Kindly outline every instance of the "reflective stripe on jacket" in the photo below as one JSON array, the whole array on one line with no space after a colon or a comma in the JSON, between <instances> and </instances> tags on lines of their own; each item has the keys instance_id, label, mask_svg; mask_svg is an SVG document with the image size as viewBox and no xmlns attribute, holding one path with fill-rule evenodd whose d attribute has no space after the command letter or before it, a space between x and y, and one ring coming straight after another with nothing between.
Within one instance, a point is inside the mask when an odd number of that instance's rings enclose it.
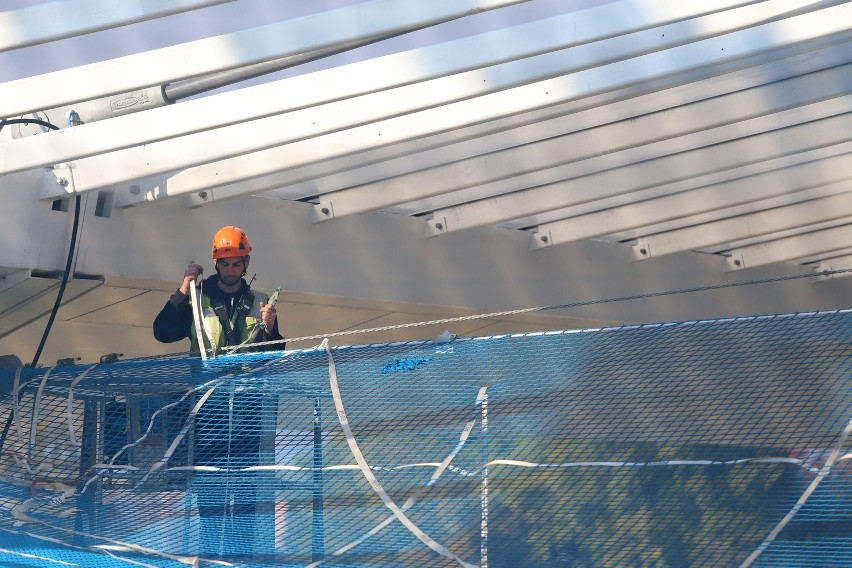
<instances>
[{"instance_id":1,"label":"reflective stripe on jacket","mask_svg":"<svg viewBox=\"0 0 852 568\"><path fill-rule=\"evenodd\" d=\"M200 299L202 310L202 332L205 336L204 343L209 350L211 341L217 351L226 345L226 334L223 326L213 308L212 302L207 294L200 294ZM268 296L263 293L252 291L254 298L250 311L244 318L239 317L231 324L239 330L240 341L245 340L256 327L260 320L260 302L268 303ZM191 344L190 349L192 353L199 353L198 340L195 327L192 325L190 335ZM209 338L205 335L209 334Z\"/></svg>"}]
</instances>

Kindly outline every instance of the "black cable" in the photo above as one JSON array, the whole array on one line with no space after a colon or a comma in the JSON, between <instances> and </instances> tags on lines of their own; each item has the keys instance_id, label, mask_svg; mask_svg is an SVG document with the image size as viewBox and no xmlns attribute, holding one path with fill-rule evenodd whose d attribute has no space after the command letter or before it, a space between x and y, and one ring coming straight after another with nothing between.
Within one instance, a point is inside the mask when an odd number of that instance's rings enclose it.
<instances>
[{"instance_id":1,"label":"black cable","mask_svg":"<svg viewBox=\"0 0 852 568\"><path fill-rule=\"evenodd\" d=\"M67 256L66 265L56 299L40 342L30 366L35 369L61 303L70 273L72 267L73 255L76 243L79 226L81 196L77 194L75 200L75 212L69 251ZM44 126L54 130L59 130L59 127L47 121L34 118L28 119L20 118L18 119L0 119L0 130L6 124L25 124L32 123ZM5 430L0 438L0 449L2 449L2 442L5 438Z\"/></svg>"},{"instance_id":2,"label":"black cable","mask_svg":"<svg viewBox=\"0 0 852 568\"><path fill-rule=\"evenodd\" d=\"M78 193L75 198L75 213L70 245L65 267L57 296L47 324L33 360L30 366L35 368L52 326L61 303L71 270L74 250L76 246L77 236L79 225L81 197ZM3 444L0 444L1 449Z\"/></svg>"},{"instance_id":3,"label":"black cable","mask_svg":"<svg viewBox=\"0 0 852 568\"><path fill-rule=\"evenodd\" d=\"M70 274L78 234L81 205L81 197L78 193L75 198L75 211L70 245L65 267L57 296L46 326L30 367L35 368L37 364L61 303ZM33 123L42 125L55 130L60 130L56 125L39 119L0 119L0 130L5 124L26 123ZM0 452L4 446L14 415L14 409L10 409L10 413L0 437ZM19 402L21 394L19 391Z\"/></svg>"},{"instance_id":4,"label":"black cable","mask_svg":"<svg viewBox=\"0 0 852 568\"><path fill-rule=\"evenodd\" d=\"M7 124L31 124L29 123L40 125L49 128L53 130L59 130L59 128L53 124L47 121L41 119L35 118L18 118L8 119L4 118L0 120L0 131Z\"/></svg>"}]
</instances>

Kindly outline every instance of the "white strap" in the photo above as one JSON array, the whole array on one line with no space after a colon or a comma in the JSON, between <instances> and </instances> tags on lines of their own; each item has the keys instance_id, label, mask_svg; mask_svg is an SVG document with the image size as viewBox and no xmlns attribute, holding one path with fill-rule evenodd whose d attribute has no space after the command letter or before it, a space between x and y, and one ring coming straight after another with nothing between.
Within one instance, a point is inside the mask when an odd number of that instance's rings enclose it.
<instances>
[{"instance_id":1,"label":"white strap","mask_svg":"<svg viewBox=\"0 0 852 568\"><path fill-rule=\"evenodd\" d=\"M20 422L19 409L19 401L20 379L22 371L22 367L16 370L13 386L12 395L12 414L16 432L17 434L19 443L23 446L24 438Z\"/></svg>"},{"instance_id":2,"label":"white strap","mask_svg":"<svg viewBox=\"0 0 852 568\"><path fill-rule=\"evenodd\" d=\"M455 561L465 568L477 568L475 565L465 562L448 549L427 535L408 518L404 512L389 496L372 472L352 433L344 408L337 378L336 368L327 338L321 344L328 354L330 383L337 415L351 451L357 462L363 474L375 492L398 520L414 535L431 549L440 555Z\"/></svg>"},{"instance_id":3,"label":"white strap","mask_svg":"<svg viewBox=\"0 0 852 568\"><path fill-rule=\"evenodd\" d=\"M850 420L844 429L836 446L827 459L825 463L811 483L789 512L781 520L765 539L758 547L740 566L740 568L748 568L758 557L763 551L767 549L784 528L793 518L804 505L816 488L830 472L831 468L838 459L852 430L852 420Z\"/></svg>"},{"instance_id":4,"label":"white strap","mask_svg":"<svg viewBox=\"0 0 852 568\"><path fill-rule=\"evenodd\" d=\"M195 282L190 284L190 293L193 318L197 341L202 360L207 361L207 355L204 339L205 335L202 331L202 324L203 318L201 305L198 300L198 293L196 289ZM211 346L212 344L212 340L210 340Z\"/></svg>"},{"instance_id":5,"label":"white strap","mask_svg":"<svg viewBox=\"0 0 852 568\"><path fill-rule=\"evenodd\" d=\"M69 387L67 402L67 420L70 438L72 446L77 447L81 445L77 440L75 432L73 416L74 388L89 372L97 366L97 363L87 368L74 379Z\"/></svg>"},{"instance_id":6,"label":"white strap","mask_svg":"<svg viewBox=\"0 0 852 568\"><path fill-rule=\"evenodd\" d=\"M99 540L124 550L137 553L151 555L181 563L190 566L198 566L198 557L179 556L163 551L109 538L102 535L96 535L63 527L39 520L39 524L59 532L85 537L92 540ZM58 538L49 537L45 535L23 530L18 531L0 527L0 531L12 534L25 535L40 540L60 545L70 549L94 552L106 555L116 560L135 566L140 566L146 568L158 568L158 566L132 559L118 556L102 545L84 546L79 546Z\"/></svg>"},{"instance_id":7,"label":"white strap","mask_svg":"<svg viewBox=\"0 0 852 568\"><path fill-rule=\"evenodd\" d=\"M426 464L413 464L413 466L424 465L437 466L429 481L418 489L402 506L403 511L410 509L416 502L424 490L434 484L446 470L465 444L476 422L475 418L467 423L463 429L457 444L451 453L439 464L432 463ZM395 516L391 515L354 541L340 548L324 559L309 564L306 568L314 568L356 547L384 529L392 522ZM477 405L481 405L485 397L486 386L482 386L477 397Z\"/></svg>"},{"instance_id":8,"label":"white strap","mask_svg":"<svg viewBox=\"0 0 852 568\"><path fill-rule=\"evenodd\" d=\"M162 458L152 466L139 483L144 483L148 479L150 475L166 465L176 449L181 442L191 426L194 424L195 417L200 409L213 393L216 388L215 386L207 390L199 400L189 414L181 430L167 450Z\"/></svg>"},{"instance_id":9,"label":"white strap","mask_svg":"<svg viewBox=\"0 0 852 568\"><path fill-rule=\"evenodd\" d=\"M49 562L64 566L78 567L79 565L72 563L50 558L48 557L35 555L3 548L0 548L0 553L18 556L22 558L34 560L41 562Z\"/></svg>"},{"instance_id":10,"label":"white strap","mask_svg":"<svg viewBox=\"0 0 852 568\"><path fill-rule=\"evenodd\" d=\"M43 376L36 394L33 406L31 423L28 456L31 456L35 448L36 439L38 427L38 421L40 409L41 398L48 378L55 367L52 367L47 370Z\"/></svg>"}]
</instances>

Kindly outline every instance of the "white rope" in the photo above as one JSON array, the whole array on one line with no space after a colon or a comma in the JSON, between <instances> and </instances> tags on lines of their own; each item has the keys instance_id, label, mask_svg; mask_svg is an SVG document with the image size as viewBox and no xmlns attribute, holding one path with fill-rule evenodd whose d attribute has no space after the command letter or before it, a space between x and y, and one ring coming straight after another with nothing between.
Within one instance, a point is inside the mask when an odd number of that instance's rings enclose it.
<instances>
[{"instance_id":1,"label":"white rope","mask_svg":"<svg viewBox=\"0 0 852 568\"><path fill-rule=\"evenodd\" d=\"M148 437L152 430L157 416L166 410L182 402L191 394L221 381L221 379L216 379L187 391L180 399L157 410L151 417L145 433L136 440L122 447L110 460L109 464L96 464L91 468L101 470L86 482L80 492L85 493L90 485L108 471L121 470L136 471L140 469L134 466L118 465L114 464L115 460L125 451L141 443ZM182 440L192 423L192 418L203 403L216 387L211 387L191 412L177 438L167 451L163 458L154 465L140 482L140 484L147 480L150 475L167 463L177 446Z\"/></svg>"},{"instance_id":2,"label":"white rope","mask_svg":"<svg viewBox=\"0 0 852 568\"><path fill-rule=\"evenodd\" d=\"M69 387L67 402L67 421L71 443L75 447L80 447L81 445L77 440L75 432L73 416L74 390L75 386L93 369L98 365L94 364L87 368L74 379Z\"/></svg>"},{"instance_id":3,"label":"white rope","mask_svg":"<svg viewBox=\"0 0 852 568\"><path fill-rule=\"evenodd\" d=\"M448 549L427 535L408 518L405 513L389 496L372 472L351 430L343 404L338 382L336 368L327 337L320 346L326 350L328 356L329 376L332 393L338 418L352 453L358 463L363 474L375 492L394 515L408 530L431 549L440 555L455 561L465 568L477 568L475 565L465 562Z\"/></svg>"},{"instance_id":4,"label":"white rope","mask_svg":"<svg viewBox=\"0 0 852 568\"><path fill-rule=\"evenodd\" d=\"M458 442L452 452L441 463L413 464L388 469L399 469L424 465L428 465L436 467L428 482L419 488L416 493L408 498L401 508L405 512L414 505L424 490L434 484L449 467L451 462L458 454L465 444L476 422L475 418L467 423L463 429ZM357 539L333 552L330 556L306 566L306 568L314 568L354 548L380 532L389 525L395 519L395 515L391 515ZM477 405L481 404L485 397L486 386L482 386L479 391L477 398Z\"/></svg>"},{"instance_id":5,"label":"white rope","mask_svg":"<svg viewBox=\"0 0 852 568\"><path fill-rule=\"evenodd\" d=\"M610 461L574 462L551 464L502 459L490 461L487 465L508 465L529 468L561 468L584 467L644 467L667 466L698 465L735 465L745 463L785 463L802 465L815 474L819 469L808 465L801 459L785 457L763 457L761 458L744 458L732 460L671 460L648 462L624 462Z\"/></svg>"},{"instance_id":6,"label":"white rope","mask_svg":"<svg viewBox=\"0 0 852 568\"><path fill-rule=\"evenodd\" d=\"M488 568L488 520L489 514L488 493L489 475L488 462L483 468L481 485L480 512L480 568ZM487 460L488 454L488 398L483 390L481 404L481 427L483 450Z\"/></svg>"},{"instance_id":7,"label":"white rope","mask_svg":"<svg viewBox=\"0 0 852 568\"><path fill-rule=\"evenodd\" d=\"M777 537L783 529L794 517L805 504L817 487L825 478L830 472L832 467L837 460L852 430L852 419L846 425L836 445L817 475L796 503L791 509L769 534L756 550L751 553L740 566L740 568L748 568L772 543Z\"/></svg>"},{"instance_id":8,"label":"white rope","mask_svg":"<svg viewBox=\"0 0 852 568\"><path fill-rule=\"evenodd\" d=\"M20 379L22 371L22 368L18 368L15 373L12 394L12 403L13 419L19 443L23 447L24 440L22 428L20 422L19 396L20 384Z\"/></svg>"},{"instance_id":9,"label":"white rope","mask_svg":"<svg viewBox=\"0 0 852 568\"><path fill-rule=\"evenodd\" d=\"M48 562L66 566L80 566L79 564L67 562L47 557L30 554L25 553L2 548L0 548L0 553L18 556L29 559Z\"/></svg>"},{"instance_id":10,"label":"white rope","mask_svg":"<svg viewBox=\"0 0 852 568\"><path fill-rule=\"evenodd\" d=\"M190 293L194 325L201 358L205 361L207 360L207 356L205 344L205 335L202 331L202 321L204 320L201 306L198 300L198 293L196 289L195 282L190 283ZM212 340L209 341L212 347Z\"/></svg>"},{"instance_id":11,"label":"white rope","mask_svg":"<svg viewBox=\"0 0 852 568\"><path fill-rule=\"evenodd\" d=\"M222 379L215 379L204 384L195 387L187 392L179 399L160 408L152 414L146 431L136 440L125 445L111 457L108 464L96 464L91 469L100 469L102 470L86 482L80 492L81 494L86 492L90 484L102 476L107 471L111 470L116 467L114 461L127 450L132 448L141 443L149 436L152 431L157 416L166 410L181 403L192 394L218 382ZM122 466L117 469L126 469L130 471L139 469L132 466Z\"/></svg>"},{"instance_id":12,"label":"white rope","mask_svg":"<svg viewBox=\"0 0 852 568\"><path fill-rule=\"evenodd\" d=\"M673 460L649 462L629 462L607 461L555 463L539 463L516 460L498 459L487 462L486 466L514 466L528 468L612 467L648 467L698 465L737 465L747 463L769 463L798 465L812 473L819 473L820 468L808 465L803 459L785 457L765 457L761 458L745 458L729 460ZM299 472L360 470L359 464L342 464L326 466L319 468L281 464L267 464L246 467L228 468L212 466L177 466L168 468L163 471L205 471L216 472L220 471L261 472ZM440 468L444 462L421 462L388 467L384 466L368 465L371 470L388 472L423 467ZM450 465L445 469L464 477L481 476L481 472L469 471ZM107 468L137 470L134 466L95 464L93 468ZM852 453L839 457L836 461L852 459Z\"/></svg>"},{"instance_id":13,"label":"white rope","mask_svg":"<svg viewBox=\"0 0 852 568\"><path fill-rule=\"evenodd\" d=\"M182 395L179 399L160 408L152 414L146 432L136 440L122 447L110 460L109 464L112 465L123 452L143 442L152 431L157 417L166 410L179 404L185 400L192 394L206 388L210 388L190 412L181 430L164 455L148 472L140 483L144 482L151 474L160 469L167 463L193 424L195 416L214 389L228 379L233 378L236 374L228 374L192 388ZM81 491L81 493L85 492L90 484L103 473L103 471L96 476L88 480ZM253 370L253 372L272 364L276 360L271 360Z\"/></svg>"},{"instance_id":14,"label":"white rope","mask_svg":"<svg viewBox=\"0 0 852 568\"><path fill-rule=\"evenodd\" d=\"M35 447L38 427L38 421L40 410L41 398L48 378L55 367L47 369L42 379L36 394L33 406L31 421L29 447L27 455L31 457Z\"/></svg>"},{"instance_id":15,"label":"white rope","mask_svg":"<svg viewBox=\"0 0 852 568\"><path fill-rule=\"evenodd\" d=\"M176 449L194 422L194 419L198 412L214 392L216 388L215 386L210 388L204 393L189 414L181 430L160 460L154 464L141 480L140 484L146 482L150 475L166 465Z\"/></svg>"},{"instance_id":16,"label":"white rope","mask_svg":"<svg viewBox=\"0 0 852 568\"><path fill-rule=\"evenodd\" d=\"M231 492L231 474L225 477L225 486L224 497L222 505L222 521L219 525L218 552L219 556L223 556L225 552L226 534L226 525L230 522L232 527L234 524L234 515L235 497ZM232 443L235 390L234 386L230 385L228 396L228 427L227 450L227 462L230 467L231 459Z\"/></svg>"},{"instance_id":17,"label":"white rope","mask_svg":"<svg viewBox=\"0 0 852 568\"><path fill-rule=\"evenodd\" d=\"M175 555L162 551L106 537L75 530L38 520L39 524L54 530L94 540L99 540L114 546L133 552L155 556L191 566L197 566L198 558L192 557ZM57 538L50 537L22 530L18 531L6 528L0 526L0 531L27 536L73 549L107 555L117 560L146 568L158 568L158 565L149 564L115 555L109 550L101 545L87 546L78 546Z\"/></svg>"}]
</instances>

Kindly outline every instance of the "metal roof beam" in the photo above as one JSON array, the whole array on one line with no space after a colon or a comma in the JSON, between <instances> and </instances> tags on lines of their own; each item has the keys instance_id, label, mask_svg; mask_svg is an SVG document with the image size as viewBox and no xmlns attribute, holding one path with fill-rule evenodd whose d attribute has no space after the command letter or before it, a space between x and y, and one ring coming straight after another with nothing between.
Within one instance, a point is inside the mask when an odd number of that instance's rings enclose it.
<instances>
[{"instance_id":1,"label":"metal roof beam","mask_svg":"<svg viewBox=\"0 0 852 568\"><path fill-rule=\"evenodd\" d=\"M852 207L852 194L841 198L835 195L827 199L838 199L838 207L828 210L818 207L819 200L807 200L815 209L803 208L795 218L788 219L783 212L784 208L769 207L779 215L767 220L761 217L744 227L739 227L735 219L749 219L763 209L768 198L784 196L792 200L803 190L831 183L830 189L824 191L835 194L845 191L852 191L852 154L847 153L836 157L778 169L753 176L737 178L727 182L703 186L699 188L619 206L603 206L597 211L538 225L538 233L533 249L573 242L585 239L620 233L629 229L647 227L674 219L680 219L691 225L690 218L717 212L722 215L736 205L748 210L734 218L705 223L678 231L676 239L665 239L666 245L659 243L661 251L693 250L702 246L704 238L707 244L737 240L732 235L750 231L759 234L774 222L779 224L794 223L793 227L818 222L821 215L837 218L845 215L846 207L840 207L841 203ZM643 237L640 241L646 257L657 256L656 247ZM718 224L725 227L714 230Z\"/></svg>"},{"instance_id":2,"label":"metal roof beam","mask_svg":"<svg viewBox=\"0 0 852 568\"><path fill-rule=\"evenodd\" d=\"M536 65L527 60L513 66L514 72L506 65L483 76L477 73L438 80L427 88L413 86L400 91L374 94L359 100L343 101L317 111L296 113L278 118L265 120L262 126L247 124L238 125L227 131L211 132L156 145L157 150L152 146L115 154L103 159L104 163L89 169L102 174L111 168L128 174L136 163L157 164L156 171L147 170L145 175L169 172L219 157L255 151L265 147L341 129L382 117L382 114L365 114L364 109L373 109L373 113L402 114L416 109L447 102L447 93L452 93L449 100L457 100L539 78L551 76L578 60L587 66L596 59L606 60L615 57L611 39L606 48L599 46L591 48L593 57L580 57L575 51L569 61L555 53L536 58ZM637 49L646 50L653 41L658 32L649 32L646 41L621 41L620 48L634 54ZM123 135L119 130L115 136L100 135L86 138L87 144L63 144L68 149L91 148L94 141L121 139ZM678 24L681 31L670 30L665 41L681 42L694 33L691 27ZM527 52L544 49L542 41L529 39L549 34L522 34L519 44L533 42L524 48ZM176 157L198 156L198 148L220 148L219 156L200 156L191 163ZM546 27L560 44L566 43L561 32L566 27L563 23ZM34 156L45 156L45 152L35 152L19 144L17 153L25 160ZM86 187L81 178L87 163L78 163L76 181L77 191L85 191ZM339 92L339 86L330 88L295 89L306 93ZM651 25L647 17L630 22L629 29ZM718 33L721 25L731 25L727 21L717 24L705 24L706 30ZM185 116L180 119L167 121L162 127L170 130L172 124L186 124ZM328 80L329 85L345 85L351 82L338 76L334 81ZM112 177L109 182L100 182L102 187L124 182ZM124 132L150 131L150 128L123 128ZM592 25L596 33L603 37L614 29L600 30ZM584 18L575 17L585 25L594 14L587 14ZM8 162L4 171L13 171L13 167L24 167L22 163L15 166ZM447 59L447 54L443 52L436 55L439 60ZM595 39L587 33L582 33L582 40ZM200 116L207 117L221 113L202 112ZM375 134L368 139L371 146L375 146ZM82 136L82 132L73 132L67 137ZM380 75L393 75L393 67ZM419 60L419 52L412 57ZM54 159L67 156L53 155ZM421 67L419 63L408 67ZM273 101L283 97L271 97ZM8 153L16 149L10 146Z\"/></svg>"},{"instance_id":3,"label":"metal roof beam","mask_svg":"<svg viewBox=\"0 0 852 568\"><path fill-rule=\"evenodd\" d=\"M624 164L709 145L748 134L737 123L794 107L820 101L852 91L852 66L842 66L809 75L720 96L655 113L615 122L612 109L605 107L552 120L537 126L540 140L465 159L368 184L355 184L355 188L325 195L320 198L321 207L332 207L335 217L385 208L454 192L453 199L470 201L543 183L545 178L559 180L590 173L585 166L579 175L569 164L603 155L592 168L608 169L612 163ZM764 121L752 120L760 130L774 129L771 116ZM789 113L791 118L778 117L782 125L789 125L797 113ZM515 136L504 133L504 140L515 141ZM633 100L621 106L636 109ZM599 121L585 120L586 116L595 116ZM386 168L374 168L378 172L385 172ZM852 101L845 107L852 110Z\"/></svg>"},{"instance_id":4,"label":"metal roof beam","mask_svg":"<svg viewBox=\"0 0 852 568\"><path fill-rule=\"evenodd\" d=\"M708 146L697 148L686 140L663 141L640 148L589 159L545 172L510 180L506 183L523 182L525 188L491 198L434 211L430 225L434 235L504 222L548 211L676 182L807 150L850 141L851 133L833 131L834 128L852 128L852 95L773 115L769 119L758 119L753 126L760 129L767 127L778 129L756 133L749 132L744 125L738 125L739 132L745 137L725 142L724 137L714 144L708 140L706 132L698 133ZM665 148L669 144L685 144L693 149L644 160L655 144ZM809 122L805 117L809 112L812 117L829 116ZM726 127L721 127L719 134L725 136ZM787 118L786 128L781 120ZM835 115L838 110L847 114ZM792 120L797 113L801 113L796 120Z\"/></svg>"},{"instance_id":5,"label":"metal roof beam","mask_svg":"<svg viewBox=\"0 0 852 568\"><path fill-rule=\"evenodd\" d=\"M0 173L10 173L69 161L240 123L424 81L555 50L584 41L596 40L591 30L605 38L613 30L584 26L585 32L569 40L561 31L575 27L579 20L583 22L598 12L592 14L578 13L558 16L404 52L380 57L187 102L177 105L90 124L84 124L66 132L17 140L1 146ZM315 128L309 133L313 135L349 126L365 114L342 108L341 112L351 123L334 123L330 113L324 116L319 130ZM292 141L306 134L294 130L292 125L282 125ZM630 24L641 27L648 24L647 19L640 18ZM361 100L359 105L381 108L385 105L378 102L367 105ZM437 87L447 92L453 87L444 82ZM316 122L305 117L301 124ZM273 129L275 125L264 124L264 129ZM471 80L461 85L481 82Z\"/></svg>"},{"instance_id":6,"label":"metal roof beam","mask_svg":"<svg viewBox=\"0 0 852 568\"><path fill-rule=\"evenodd\" d=\"M796 260L797 264L808 265L808 264L813 265L813 264L852 254L852 247L848 246L844 246L844 248L829 250L831 251L824 251L811 255ZM824 228L833 228L839 225L833 226Z\"/></svg>"},{"instance_id":7,"label":"metal roof beam","mask_svg":"<svg viewBox=\"0 0 852 568\"><path fill-rule=\"evenodd\" d=\"M715 222L723 219L753 213L758 204L754 203L744 203L685 217L680 217L627 230L609 233L605 236L606 240L617 242L635 241L701 224ZM852 151L852 141L828 147L812 150L732 170L734 175L725 177L724 172L704 179L714 179L713 183L723 183L725 179L736 179L788 167L792 175L803 169L792 167L817 160L826 160ZM766 209L785 206L809 200L833 196L845 192L846 188L843 184L845 176L835 176L833 172L827 172L828 176L822 175L808 183L805 179L797 185L806 189L760 199L761 209ZM538 216L544 219L561 211L570 211L576 216L599 210L598 204L606 207L612 204L619 205L617 198L609 199L551 212ZM503 225L509 228L523 228L533 226L528 224L516 225L526 220L522 218ZM757 191L759 196L764 194L755 186L751 186L748 191ZM708 248L700 248L704 253ZM568 217L564 214L560 219ZM692 248L684 250L696 250Z\"/></svg>"},{"instance_id":8,"label":"metal roof beam","mask_svg":"<svg viewBox=\"0 0 852 568\"><path fill-rule=\"evenodd\" d=\"M402 33L479 12L522 2L528 0L431 0L427 2L407 2L403 0L373 0L333 10L255 28L159 49L0 84L0 116L10 117L36 110L43 110L197 76L320 49L339 43Z\"/></svg>"},{"instance_id":9,"label":"metal roof beam","mask_svg":"<svg viewBox=\"0 0 852 568\"><path fill-rule=\"evenodd\" d=\"M263 124L234 125L212 134L200 133L174 141L151 144L137 151L131 149L81 160L73 165L74 174L69 189L80 192L118 185L143 176L166 173L214 159L218 156L243 154L236 163L227 160L193 168L172 177L166 187L157 188L141 197L147 200L197 191L375 147L378 143L389 144L460 127L466 124L505 116L599 92L680 70L692 69L702 64L746 56L795 41L804 41L845 27L836 25L841 14L829 15L827 10L794 18L817 18L815 22L800 21L800 26L774 22L765 26L781 26L777 29L760 27L755 29L753 38L716 38L708 41L728 46L724 49L699 42L607 66L583 71L573 76L551 79L411 114L304 140L271 150L250 152L302 137L312 136L329 128L325 116L335 107L351 126L353 111L343 112L344 104L358 106L357 116L369 108L378 108L377 113L389 105L393 112L404 113L400 106L405 104L410 111L412 102L390 91L369 95L359 101L341 101L326 108L287 114L279 119L265 119ZM405 91L415 99L437 95L431 90L413 86ZM65 195L64 190L54 187L45 195ZM510 74L507 80L517 82L517 76ZM461 96L470 95L469 84ZM847 6L849 14L852 18L852 6ZM519 67L518 72L530 72Z\"/></svg>"},{"instance_id":10,"label":"metal roof beam","mask_svg":"<svg viewBox=\"0 0 852 568\"><path fill-rule=\"evenodd\" d=\"M852 152L852 142L846 142L725 170L660 186L652 187L564 208L559 208L527 217L520 217L499 225L507 228L524 229L562 221L599 212L605 209L629 206L646 200L660 198L686 191L697 191L703 187L731 182L787 168L795 173L795 166L808 165L813 162ZM837 182L838 176L832 175L808 181L799 179L793 183L784 183L796 193L776 195L772 189L765 193L763 188L757 185L747 186L748 190L756 193L755 199L766 206L759 206L752 202L745 202L711 209L685 217L675 217L662 221L597 235L613 241L629 241L649 235L750 213L757 209L770 208L842 193L836 188L820 184Z\"/></svg>"},{"instance_id":11,"label":"metal roof beam","mask_svg":"<svg viewBox=\"0 0 852 568\"><path fill-rule=\"evenodd\" d=\"M193 10L233 1L229 0L138 0L117 2L113 0L64 0L47 2L10 11L0 12L0 52L54 41Z\"/></svg>"},{"instance_id":12,"label":"metal roof beam","mask_svg":"<svg viewBox=\"0 0 852 568\"><path fill-rule=\"evenodd\" d=\"M696 251L705 254L718 254L727 255L732 250L765 243L771 241L797 236L807 233L812 233L835 228L850 223L851 219L845 216L844 218L822 221L802 227L784 230L767 235L759 235L735 241L731 241L720 244L707 246ZM835 250L830 251L822 251L796 260L796 264L805 264L818 261L835 255Z\"/></svg>"},{"instance_id":13,"label":"metal roof beam","mask_svg":"<svg viewBox=\"0 0 852 568\"><path fill-rule=\"evenodd\" d=\"M476 157L596 125L603 125L748 89L847 64L852 58L852 41L847 48L824 49L769 62L680 85L673 76L638 87L612 91L510 117L506 117L392 145L375 147L362 152L336 157L208 190L203 198L194 193L186 196L187 206L198 207L220 200L250 193L268 192L266 196L284 199L299 199L372 183L464 159Z\"/></svg>"},{"instance_id":14,"label":"metal roof beam","mask_svg":"<svg viewBox=\"0 0 852 568\"><path fill-rule=\"evenodd\" d=\"M733 271L762 266L775 263L792 261L815 255L843 249L852 239L852 223L830 229L805 233L800 235L783 238L730 250L731 256L726 259L727 271Z\"/></svg>"},{"instance_id":15,"label":"metal roof beam","mask_svg":"<svg viewBox=\"0 0 852 568\"><path fill-rule=\"evenodd\" d=\"M847 180L807 190L784 194L777 198L748 204L751 209L762 206L762 210L744 213L708 222L702 222L691 216L684 217L684 223L689 223L691 219L695 219L692 225L659 233L653 233L639 238L632 248L634 260L642 260L690 250L697 250L797 228L813 224L840 219L852 215L852 182ZM807 196L826 192L839 192L825 197L807 200ZM791 201L804 198L801 202L778 206L779 201Z\"/></svg>"}]
</instances>

